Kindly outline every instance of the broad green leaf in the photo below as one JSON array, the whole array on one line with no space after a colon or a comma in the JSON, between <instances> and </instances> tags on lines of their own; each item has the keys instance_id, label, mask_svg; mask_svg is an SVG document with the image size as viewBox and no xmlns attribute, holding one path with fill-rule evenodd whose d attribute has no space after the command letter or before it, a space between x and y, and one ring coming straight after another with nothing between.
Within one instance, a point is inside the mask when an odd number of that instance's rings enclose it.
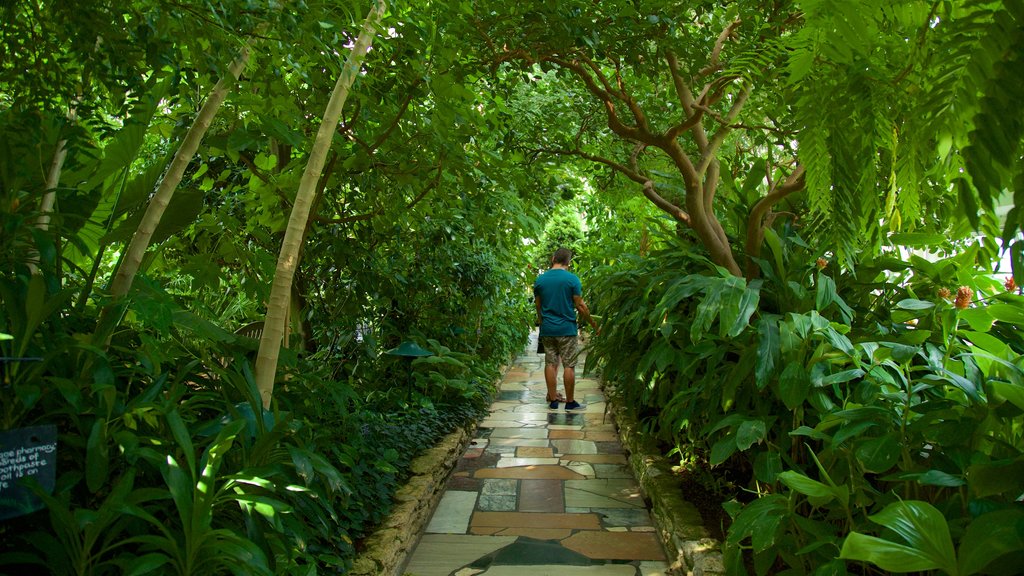
<instances>
[{"instance_id":1,"label":"broad green leaf","mask_svg":"<svg viewBox=\"0 0 1024 576\"><path fill-rule=\"evenodd\" d=\"M853 354L854 350L852 343L845 335L841 334L831 326L827 326L822 332L825 337L833 347L847 354Z\"/></svg>"},{"instance_id":2,"label":"broad green leaf","mask_svg":"<svg viewBox=\"0 0 1024 576\"><path fill-rule=\"evenodd\" d=\"M720 464L726 461L737 449L736 437L734 433L730 433L718 441L712 446L709 462L712 466Z\"/></svg>"},{"instance_id":3,"label":"broad green leaf","mask_svg":"<svg viewBox=\"0 0 1024 576\"><path fill-rule=\"evenodd\" d=\"M838 558L855 561L869 562L889 572L897 573L914 572L935 569L941 567L936 561L920 551L913 548L876 537L862 534L857 532L852 532L846 537Z\"/></svg>"},{"instance_id":4,"label":"broad green leaf","mask_svg":"<svg viewBox=\"0 0 1024 576\"><path fill-rule=\"evenodd\" d=\"M309 459L307 451L301 449L293 445L288 444L288 451L291 457L296 472L303 480L307 486L313 482L315 471L311 460Z\"/></svg>"},{"instance_id":5,"label":"broad green leaf","mask_svg":"<svg viewBox=\"0 0 1024 576\"><path fill-rule=\"evenodd\" d=\"M789 410L793 410L802 403L806 399L810 385L810 380L808 375L801 364L795 363L790 363L785 368L779 378L779 392L780 398Z\"/></svg>"},{"instance_id":6,"label":"broad green leaf","mask_svg":"<svg viewBox=\"0 0 1024 576\"><path fill-rule=\"evenodd\" d=\"M107 422L102 418L97 418L94 423L87 442L86 459L86 485L91 492L96 493L106 484L109 474L109 446L107 434Z\"/></svg>"},{"instance_id":7,"label":"broad green leaf","mask_svg":"<svg viewBox=\"0 0 1024 576\"><path fill-rule=\"evenodd\" d=\"M1024 459L1018 458L1017 460L1011 461L990 462L973 464L968 469L967 475L968 487L975 498L987 498L991 496L1006 494L1020 494L1024 489Z\"/></svg>"},{"instance_id":8,"label":"broad green leaf","mask_svg":"<svg viewBox=\"0 0 1024 576\"><path fill-rule=\"evenodd\" d=\"M877 423L869 420L861 420L859 421L852 421L842 426L833 436L833 447L837 448L844 444L848 438L860 436L864 431L877 425Z\"/></svg>"},{"instance_id":9,"label":"broad green leaf","mask_svg":"<svg viewBox=\"0 0 1024 576\"><path fill-rule=\"evenodd\" d=\"M816 480L814 480L798 472L789 470L779 474L778 479L789 488L803 495L827 501L832 499L835 495L831 487Z\"/></svg>"},{"instance_id":10,"label":"broad green leaf","mask_svg":"<svg viewBox=\"0 0 1024 576\"><path fill-rule=\"evenodd\" d=\"M33 238L37 253L38 260L43 270L51 269L56 265L57 252L57 248L52 236L48 232L33 226L29 231Z\"/></svg>"},{"instance_id":11,"label":"broad green leaf","mask_svg":"<svg viewBox=\"0 0 1024 576\"><path fill-rule=\"evenodd\" d=\"M781 344L779 334L778 317L773 315L765 315L758 321L758 338L757 355L755 375L758 388L762 390L774 372L780 355L780 348Z\"/></svg>"},{"instance_id":12,"label":"broad green leaf","mask_svg":"<svg viewBox=\"0 0 1024 576\"><path fill-rule=\"evenodd\" d=\"M788 499L782 495L771 494L760 498L746 505L735 517L727 538L727 546L738 546L742 540L750 537L755 550L763 550L774 544L781 521L790 515ZM752 541L757 534L756 544Z\"/></svg>"},{"instance_id":13,"label":"broad green leaf","mask_svg":"<svg viewBox=\"0 0 1024 576\"><path fill-rule=\"evenodd\" d=\"M770 451L759 452L754 464L754 473L756 478L761 481L767 483L774 483L777 479L778 475L782 472L783 468L781 456L778 452Z\"/></svg>"},{"instance_id":14,"label":"broad green leaf","mask_svg":"<svg viewBox=\"0 0 1024 576\"><path fill-rule=\"evenodd\" d=\"M933 308L935 305L933 302L916 299L903 299L896 303L898 308L906 310L924 310Z\"/></svg>"},{"instance_id":15,"label":"broad green leaf","mask_svg":"<svg viewBox=\"0 0 1024 576\"><path fill-rule=\"evenodd\" d=\"M48 295L43 276L38 274L33 274L29 280L28 289L25 301L25 320L23 332L15 334L20 338L16 356L24 356L35 332L41 323L50 318L56 311L60 309L72 295L72 289L65 289L53 295Z\"/></svg>"},{"instance_id":16,"label":"broad green leaf","mask_svg":"<svg viewBox=\"0 0 1024 576\"><path fill-rule=\"evenodd\" d=\"M177 410L172 410L166 414L166 419L172 435L177 443L183 454L187 465L189 474L193 474L195 470L195 450L192 442L190 433L183 420Z\"/></svg>"},{"instance_id":17,"label":"broad green leaf","mask_svg":"<svg viewBox=\"0 0 1024 576\"><path fill-rule=\"evenodd\" d=\"M691 325L690 336L692 342L700 342L711 325L715 317L719 314L721 307L722 291L711 289L706 292L704 297L698 306L697 310Z\"/></svg>"},{"instance_id":18,"label":"broad green leaf","mask_svg":"<svg viewBox=\"0 0 1024 576\"><path fill-rule=\"evenodd\" d=\"M924 381L945 381L960 389L972 400L976 403L980 404L984 403L974 382L949 370L941 367L939 372L934 374L928 374L920 379Z\"/></svg>"},{"instance_id":19,"label":"broad green leaf","mask_svg":"<svg viewBox=\"0 0 1024 576\"><path fill-rule=\"evenodd\" d=\"M156 569L172 561L167 555L159 553L151 553L136 557L129 563L125 567L124 576L140 576L154 573Z\"/></svg>"},{"instance_id":20,"label":"broad green leaf","mask_svg":"<svg viewBox=\"0 0 1024 576\"><path fill-rule=\"evenodd\" d=\"M959 563L960 573L964 576L977 573L999 558L1009 553L1024 551L1024 509L1017 507L983 514L972 521L968 526L959 546Z\"/></svg>"},{"instance_id":21,"label":"broad green leaf","mask_svg":"<svg viewBox=\"0 0 1024 576\"><path fill-rule=\"evenodd\" d=\"M717 431L730 427L735 427L749 419L745 414L732 414L730 415L719 419L712 425L706 429L705 434L709 435Z\"/></svg>"},{"instance_id":22,"label":"broad green leaf","mask_svg":"<svg viewBox=\"0 0 1024 576\"><path fill-rule=\"evenodd\" d=\"M930 470L916 477L919 484L956 488L967 483L964 479L939 470Z\"/></svg>"},{"instance_id":23,"label":"broad green leaf","mask_svg":"<svg viewBox=\"0 0 1024 576\"><path fill-rule=\"evenodd\" d=\"M935 246L944 244L949 240L943 234L922 233L894 233L888 238L893 245L931 249Z\"/></svg>"},{"instance_id":24,"label":"broad green leaf","mask_svg":"<svg viewBox=\"0 0 1024 576\"><path fill-rule=\"evenodd\" d=\"M1024 386L1012 382L1008 382L993 380L988 383L989 388L993 394L998 396L1013 404L1020 409L1024 411Z\"/></svg>"},{"instance_id":25,"label":"broad green leaf","mask_svg":"<svg viewBox=\"0 0 1024 576\"><path fill-rule=\"evenodd\" d=\"M995 356L1004 357L1009 353L1009 348L1007 344L998 338L987 333L971 331L960 331L959 334L963 337L967 339L976 347Z\"/></svg>"},{"instance_id":26,"label":"broad green leaf","mask_svg":"<svg viewBox=\"0 0 1024 576\"><path fill-rule=\"evenodd\" d=\"M213 342L230 342L236 340L236 336L213 323L191 312L184 310L174 310L172 313L172 319L175 326L186 329L193 333L196 337Z\"/></svg>"},{"instance_id":27,"label":"broad green leaf","mask_svg":"<svg viewBox=\"0 0 1024 576\"><path fill-rule=\"evenodd\" d=\"M918 346L928 340L931 336L932 332L928 330L915 329L906 331L900 334L898 338L898 343L915 346Z\"/></svg>"},{"instance_id":28,"label":"broad green leaf","mask_svg":"<svg viewBox=\"0 0 1024 576\"><path fill-rule=\"evenodd\" d=\"M825 376L821 382L821 386L828 386L834 384L843 383L860 378L864 375L864 371L858 368L847 370Z\"/></svg>"},{"instance_id":29,"label":"broad green leaf","mask_svg":"<svg viewBox=\"0 0 1024 576\"><path fill-rule=\"evenodd\" d=\"M831 441L831 436L820 431L806 426L800 426L789 433L790 436L806 436L816 440L827 441Z\"/></svg>"},{"instance_id":30,"label":"broad green leaf","mask_svg":"<svg viewBox=\"0 0 1024 576\"><path fill-rule=\"evenodd\" d=\"M887 434L882 436L864 440L857 445L855 452L857 459L866 472L878 474L886 472L894 466L900 457L900 446L896 434Z\"/></svg>"},{"instance_id":31,"label":"broad green leaf","mask_svg":"<svg viewBox=\"0 0 1024 576\"><path fill-rule=\"evenodd\" d=\"M819 273L817 279L816 302L816 309L819 311L825 310L828 306L834 303L839 307L845 322L850 322L852 319L852 311L849 307L838 294L834 280L830 277L823 273Z\"/></svg>"},{"instance_id":32,"label":"broad green leaf","mask_svg":"<svg viewBox=\"0 0 1024 576\"><path fill-rule=\"evenodd\" d=\"M904 539L912 551L931 564L927 567L916 568L912 570L921 570L935 568L941 569L951 574L957 574L957 567L954 549L946 520L940 512L929 503L920 501L903 501L890 504L877 514L869 516L872 521L888 528Z\"/></svg>"},{"instance_id":33,"label":"broad green leaf","mask_svg":"<svg viewBox=\"0 0 1024 576\"><path fill-rule=\"evenodd\" d=\"M921 347L917 345L893 344L891 348L892 359L899 363L904 363L909 361L913 358L920 352Z\"/></svg>"},{"instance_id":34,"label":"broad green leaf","mask_svg":"<svg viewBox=\"0 0 1024 576\"><path fill-rule=\"evenodd\" d=\"M734 308L730 306L728 316L723 308L721 321L723 329L728 328L725 335L732 337L739 335L749 324L750 318L756 310L760 299L760 288L763 282L762 280L753 280L741 290L739 299Z\"/></svg>"},{"instance_id":35,"label":"broad green leaf","mask_svg":"<svg viewBox=\"0 0 1024 576\"><path fill-rule=\"evenodd\" d=\"M152 235L151 244L158 244L168 239L194 222L204 207L204 193L196 189L186 188L179 191L172 196L163 216ZM114 230L102 238L103 243L126 242L132 238L142 220L145 210L139 210L125 220Z\"/></svg>"},{"instance_id":36,"label":"broad green leaf","mask_svg":"<svg viewBox=\"0 0 1024 576\"><path fill-rule=\"evenodd\" d=\"M978 307L974 308L970 308L960 311L959 318L967 322L974 331L981 332L988 332L991 328L995 320L993 316L989 311L988 307Z\"/></svg>"},{"instance_id":37,"label":"broad green leaf","mask_svg":"<svg viewBox=\"0 0 1024 576\"><path fill-rule=\"evenodd\" d=\"M308 455L315 467L316 471L324 477L332 490L348 493L350 490L342 475L329 461L320 454L309 450Z\"/></svg>"},{"instance_id":38,"label":"broad green leaf","mask_svg":"<svg viewBox=\"0 0 1024 576\"><path fill-rule=\"evenodd\" d=\"M995 303L990 305L986 308L993 318L997 321L1009 323L1019 326L1024 326L1024 308L1016 305L1004 303Z\"/></svg>"},{"instance_id":39,"label":"broad green leaf","mask_svg":"<svg viewBox=\"0 0 1024 576\"><path fill-rule=\"evenodd\" d=\"M781 244L781 240L777 233L769 227L765 232L764 240L766 244L771 250L774 260L776 268L781 273L785 271L784 260L785 255Z\"/></svg>"},{"instance_id":40,"label":"broad green leaf","mask_svg":"<svg viewBox=\"0 0 1024 576\"><path fill-rule=\"evenodd\" d=\"M740 424L736 432L736 443L739 450L744 451L748 449L754 444L763 441L767 433L766 423L762 420L747 420Z\"/></svg>"},{"instance_id":41,"label":"broad green leaf","mask_svg":"<svg viewBox=\"0 0 1024 576\"><path fill-rule=\"evenodd\" d=\"M754 160L750 170L747 175L740 190L741 197L745 198L747 204L752 205L758 198L756 192L759 186L765 183L765 166L766 162L762 157Z\"/></svg>"},{"instance_id":42,"label":"broad green leaf","mask_svg":"<svg viewBox=\"0 0 1024 576\"><path fill-rule=\"evenodd\" d=\"M193 504L193 486L188 476L181 468L177 460L172 455L167 455L161 471L183 526L192 526Z\"/></svg>"}]
</instances>

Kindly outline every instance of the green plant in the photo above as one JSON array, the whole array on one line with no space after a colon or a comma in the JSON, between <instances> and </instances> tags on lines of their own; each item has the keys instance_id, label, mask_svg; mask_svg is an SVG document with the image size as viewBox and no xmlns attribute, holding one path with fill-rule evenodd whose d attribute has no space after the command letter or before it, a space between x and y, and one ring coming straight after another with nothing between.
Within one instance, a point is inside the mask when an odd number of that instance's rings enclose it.
<instances>
[{"instance_id":1,"label":"green plant","mask_svg":"<svg viewBox=\"0 0 1024 576\"><path fill-rule=\"evenodd\" d=\"M884 570L895 572L921 571L937 569L954 576L967 576L971 574L1010 574L1019 570L1019 562L1024 553L1024 531L1020 527L1024 517L1024 509L1012 508L984 513L973 519L962 533L959 546L955 549L947 520L939 510L925 501L899 501L891 504L876 514L869 516L871 521L888 529L902 539L904 543L853 532L849 534L843 544L839 558L869 562Z\"/></svg>"},{"instance_id":2,"label":"green plant","mask_svg":"<svg viewBox=\"0 0 1024 576\"><path fill-rule=\"evenodd\" d=\"M606 375L646 420L650 430L687 461L700 462L699 454L742 489L726 507L732 517L724 548L729 574L770 574L784 567L803 572L845 570L840 553L851 537L849 555L880 561L884 569L895 570L879 541L850 535L870 531L877 514L901 501L926 501L939 510L956 537L980 520L980 530L1016 531L1010 513L979 520L985 513L1014 508L1024 482L1010 477L1024 461L1021 392L1024 384L1018 327L1024 319L1020 296L1002 292L1000 285L956 261L902 263L890 258L888 275L866 266L863 276L830 277L826 260L815 261L807 246L790 232L769 237L770 258L762 263L764 284L732 282L727 274L694 274L684 266L663 267L673 256L634 261L635 268L606 274L600 284L601 296L618 305L594 350ZM933 292L940 272L987 295L973 303L914 299L915 292ZM1011 563L1020 552L1011 539L1002 562ZM631 337L639 344L634 354L619 354ZM675 259L703 266L700 257L674 255ZM899 282L895 273L913 268L917 273Z\"/></svg>"}]
</instances>

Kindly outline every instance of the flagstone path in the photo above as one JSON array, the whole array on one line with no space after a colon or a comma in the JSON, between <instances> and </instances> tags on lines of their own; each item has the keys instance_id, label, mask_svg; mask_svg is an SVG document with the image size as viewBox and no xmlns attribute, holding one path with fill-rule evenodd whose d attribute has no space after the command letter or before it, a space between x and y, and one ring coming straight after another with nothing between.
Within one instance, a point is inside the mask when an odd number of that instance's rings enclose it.
<instances>
[{"instance_id":1,"label":"flagstone path","mask_svg":"<svg viewBox=\"0 0 1024 576\"><path fill-rule=\"evenodd\" d=\"M542 356L535 353L537 333L533 334L530 345L501 381L499 393L465 453L461 457L436 510L402 574L416 576L651 576L664 573L669 566L637 483L631 473L597 381L582 377L583 357L577 369L576 399L585 403L585 410L570 412L547 408Z\"/></svg>"}]
</instances>

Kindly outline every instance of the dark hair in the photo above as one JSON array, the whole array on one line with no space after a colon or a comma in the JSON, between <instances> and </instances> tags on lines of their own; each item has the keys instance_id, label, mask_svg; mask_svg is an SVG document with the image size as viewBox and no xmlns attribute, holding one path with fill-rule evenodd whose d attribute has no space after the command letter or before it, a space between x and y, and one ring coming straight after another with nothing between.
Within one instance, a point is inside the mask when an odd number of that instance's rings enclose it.
<instances>
[{"instance_id":1,"label":"dark hair","mask_svg":"<svg viewBox=\"0 0 1024 576\"><path fill-rule=\"evenodd\" d=\"M564 266L568 266L572 257L572 251L567 248L562 247L557 249L554 253L552 257L552 262L555 264L559 264Z\"/></svg>"}]
</instances>

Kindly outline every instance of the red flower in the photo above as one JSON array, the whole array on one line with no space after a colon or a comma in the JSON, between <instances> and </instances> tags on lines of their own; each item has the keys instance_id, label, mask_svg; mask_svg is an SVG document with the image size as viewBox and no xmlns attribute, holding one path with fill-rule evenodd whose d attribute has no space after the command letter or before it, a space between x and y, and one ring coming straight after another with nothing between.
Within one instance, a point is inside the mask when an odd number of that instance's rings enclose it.
<instances>
[{"instance_id":1,"label":"red flower","mask_svg":"<svg viewBox=\"0 0 1024 576\"><path fill-rule=\"evenodd\" d=\"M1015 292L1017 289L1017 285L1014 278L1011 276L1004 281L1004 286L1007 292Z\"/></svg>"},{"instance_id":2,"label":"red flower","mask_svg":"<svg viewBox=\"0 0 1024 576\"><path fill-rule=\"evenodd\" d=\"M823 257L819 257L816 261L817 269L822 270L828 265L828 261L824 258Z\"/></svg>"},{"instance_id":3,"label":"red flower","mask_svg":"<svg viewBox=\"0 0 1024 576\"><path fill-rule=\"evenodd\" d=\"M943 299L948 301L952 295L949 289L945 287L940 287L937 293L939 298Z\"/></svg>"}]
</instances>

